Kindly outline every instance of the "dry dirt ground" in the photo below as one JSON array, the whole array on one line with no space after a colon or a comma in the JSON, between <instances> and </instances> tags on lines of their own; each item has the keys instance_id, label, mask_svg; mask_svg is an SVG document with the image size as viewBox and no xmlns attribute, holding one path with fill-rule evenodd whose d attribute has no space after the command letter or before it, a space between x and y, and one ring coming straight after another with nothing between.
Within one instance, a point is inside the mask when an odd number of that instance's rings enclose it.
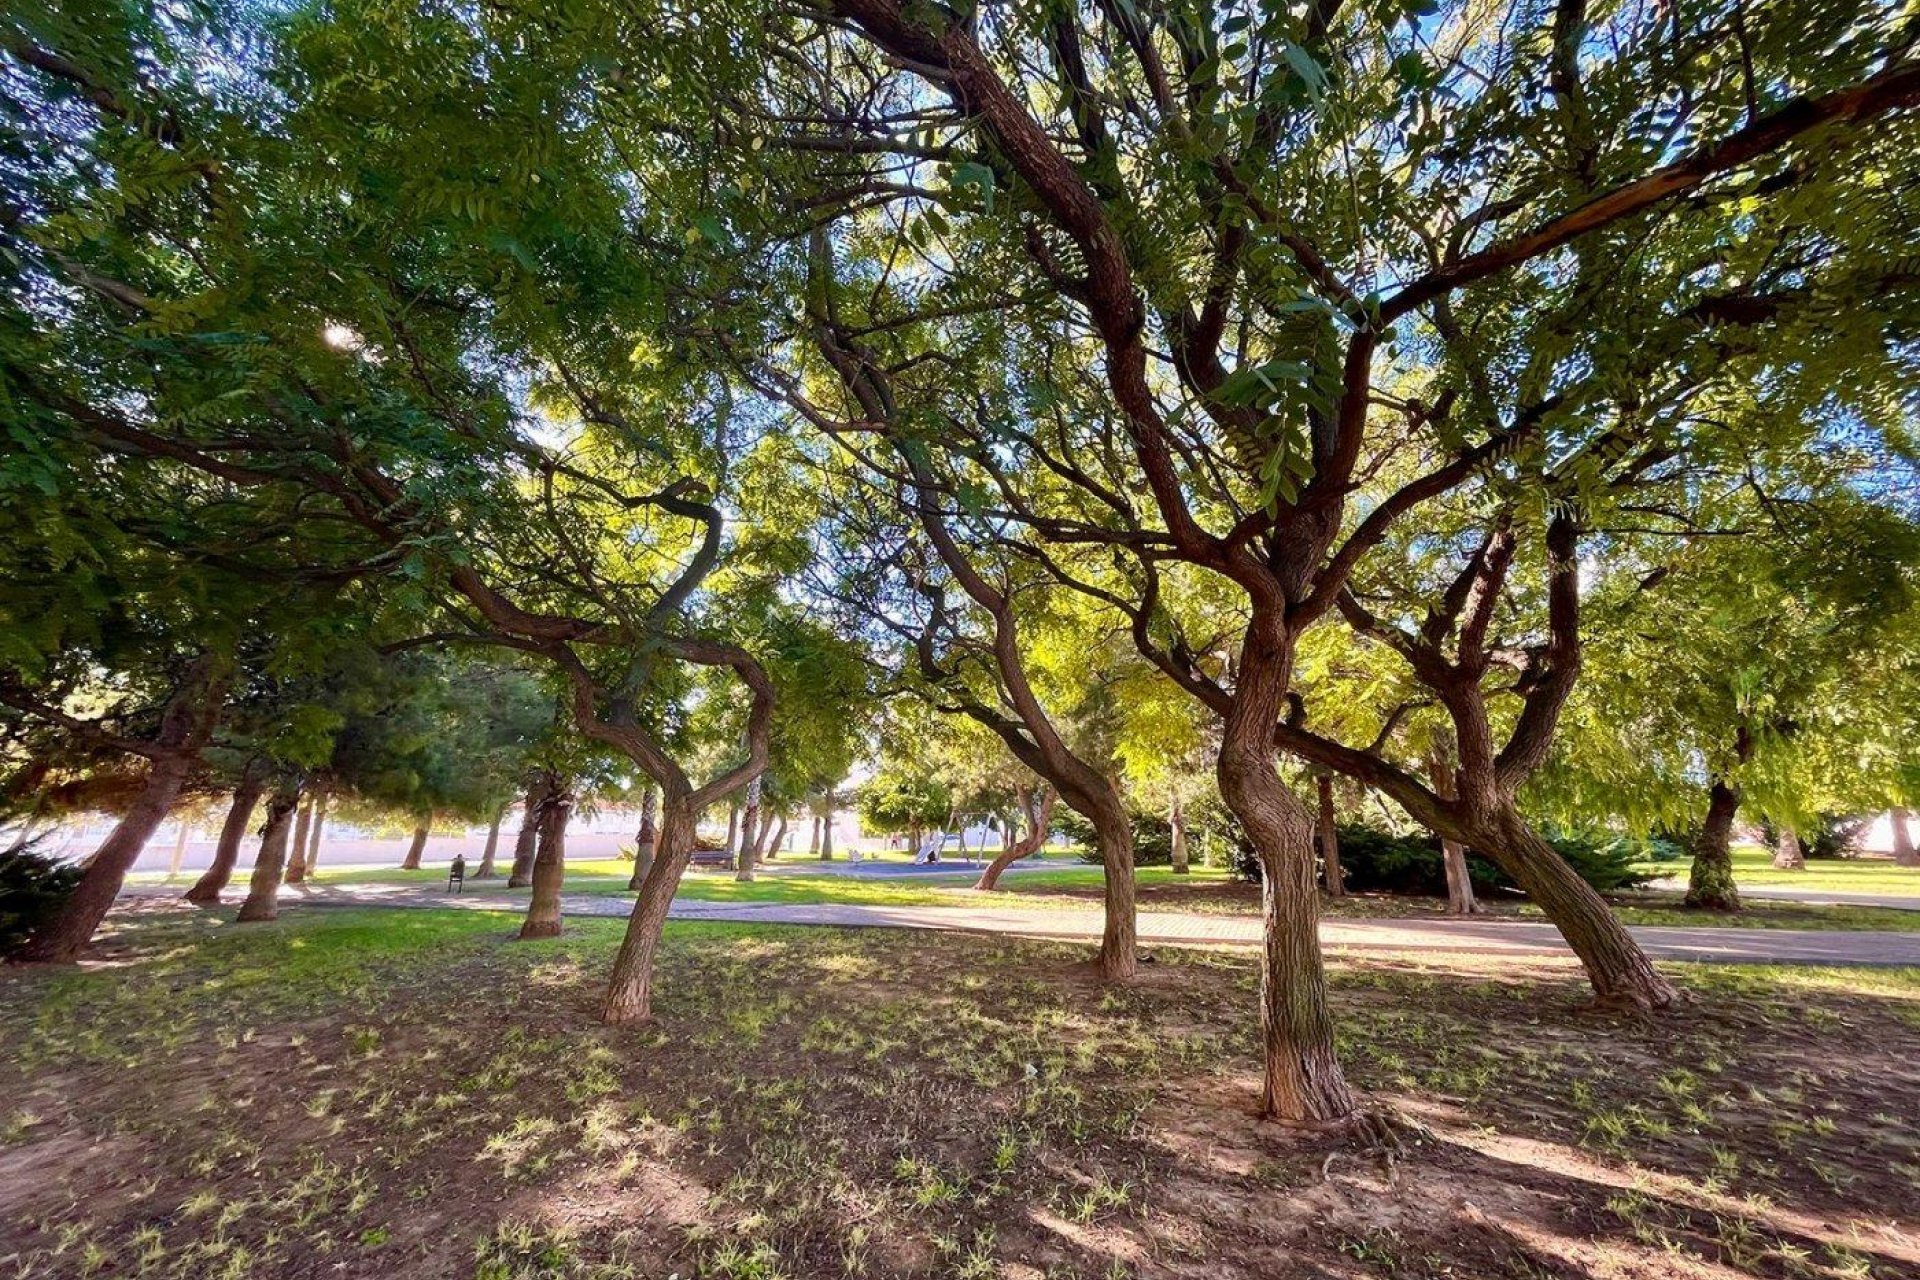
<instances>
[{"instance_id":1,"label":"dry dirt ground","mask_svg":"<svg viewBox=\"0 0 1920 1280\"><path fill-rule=\"evenodd\" d=\"M1101 987L1073 947L970 936L677 923L669 927L655 1024L608 1029L592 1018L620 923L583 919L556 942L512 943L509 921L465 912L316 911L260 927L154 904L125 915L87 968L0 973L0 1275L204 1277L993 1277L1451 1277L1920 1276L1920 972L1677 969L1697 998L1677 1015L1647 1022L1583 1012L1577 971L1561 963L1374 957L1337 960L1331 979L1349 1073L1402 1136L1397 1151L1256 1123L1252 959L1245 953L1170 949L1129 989Z\"/></svg>"}]
</instances>

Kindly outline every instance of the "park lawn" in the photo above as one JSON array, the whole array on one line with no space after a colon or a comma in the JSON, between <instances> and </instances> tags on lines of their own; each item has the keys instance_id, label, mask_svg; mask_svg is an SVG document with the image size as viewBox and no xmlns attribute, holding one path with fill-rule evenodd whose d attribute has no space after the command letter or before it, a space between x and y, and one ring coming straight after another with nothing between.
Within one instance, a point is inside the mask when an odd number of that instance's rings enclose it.
<instances>
[{"instance_id":1,"label":"park lawn","mask_svg":"<svg viewBox=\"0 0 1920 1280\"><path fill-rule=\"evenodd\" d=\"M1136 987L1102 988L1077 947L963 935L670 923L662 954L657 1022L613 1029L593 1020L619 921L570 921L565 938L523 945L497 916L454 911L296 911L276 924L235 928L228 916L151 903L117 917L91 968L0 972L0 1260L21 1276L450 1277L497 1280L734 1277L1260 1278L1889 1276L1920 1269L1920 972L1684 966L1675 973L1699 998L1652 1022L1588 1013L1577 971L1563 962L1459 957L1333 957L1329 976L1349 1074L1402 1135L1396 1152L1255 1123L1254 959L1244 952L1167 949Z\"/></svg>"},{"instance_id":2,"label":"park lawn","mask_svg":"<svg viewBox=\"0 0 1920 1280\"><path fill-rule=\"evenodd\" d=\"M1773 868L1771 851L1752 845L1735 847L1732 854L1736 884L1743 887L1795 888L1819 892L1842 892L1920 897L1920 868L1899 867L1886 857L1825 858L1809 860L1804 871ZM1685 881L1689 864L1681 861L1644 863L1640 869L1648 874Z\"/></svg>"},{"instance_id":3,"label":"park lawn","mask_svg":"<svg viewBox=\"0 0 1920 1280\"><path fill-rule=\"evenodd\" d=\"M753 882L737 882L730 871L694 868L684 878L676 897L692 901L803 905L836 903L890 907L990 907L994 909L1092 909L1098 906L1102 889L1100 868L1077 862L1054 868L1011 872L1001 880L1001 891L986 896L970 890L978 868L923 874L910 880L839 875L801 870L764 871ZM1679 895L1649 890L1615 902L1620 919L1632 925L1920 932L1920 912L1854 905L1817 905L1750 899L1741 913L1694 912L1679 908ZM1136 874L1140 910L1255 916L1261 911L1259 887L1235 881L1223 868L1193 867L1186 876L1175 876L1168 867L1143 867ZM1334 918L1398 918L1445 915L1443 899L1369 892L1321 902L1323 915ZM625 895L632 864L606 858L570 864L565 892L583 895ZM445 870L431 867L412 872L390 869L362 872L340 869L316 877L323 885L415 885L425 890L445 887ZM1484 897L1485 918L1540 919L1539 911L1523 901ZM464 892L522 899L527 890L508 890L499 878L468 883Z\"/></svg>"}]
</instances>

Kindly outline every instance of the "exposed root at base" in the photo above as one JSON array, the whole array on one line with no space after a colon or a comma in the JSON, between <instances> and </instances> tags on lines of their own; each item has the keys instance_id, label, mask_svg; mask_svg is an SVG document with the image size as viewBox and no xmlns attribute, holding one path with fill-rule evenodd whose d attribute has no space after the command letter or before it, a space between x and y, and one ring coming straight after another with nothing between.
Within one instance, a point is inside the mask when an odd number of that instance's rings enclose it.
<instances>
[{"instance_id":1,"label":"exposed root at base","mask_svg":"<svg viewBox=\"0 0 1920 1280\"><path fill-rule=\"evenodd\" d=\"M1321 1181L1330 1181L1334 1165L1342 1159L1373 1159L1379 1163L1382 1175L1390 1186L1398 1187L1398 1164L1411 1157L1413 1149L1433 1140L1433 1134L1427 1126L1386 1107L1367 1107L1340 1121L1326 1123L1327 1130L1341 1132L1347 1137L1350 1149L1329 1151L1321 1166Z\"/></svg>"}]
</instances>

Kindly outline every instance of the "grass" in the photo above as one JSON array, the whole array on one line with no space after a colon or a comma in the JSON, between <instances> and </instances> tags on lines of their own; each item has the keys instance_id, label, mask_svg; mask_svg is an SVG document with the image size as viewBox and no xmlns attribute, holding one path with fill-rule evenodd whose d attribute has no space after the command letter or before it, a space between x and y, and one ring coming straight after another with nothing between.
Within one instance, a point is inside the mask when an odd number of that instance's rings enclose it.
<instances>
[{"instance_id":1,"label":"grass","mask_svg":"<svg viewBox=\"0 0 1920 1280\"><path fill-rule=\"evenodd\" d=\"M1001 892L985 895L971 891L979 866L916 873L912 878L850 875L817 871L809 859L785 859L743 884L729 871L694 867L685 876L677 896L688 901L777 905L847 904L880 907L991 907L995 909L1094 909L1099 904L1101 869L1058 854L1044 868L1011 870L1001 881ZM1734 915L1683 910L1676 892L1650 891L1622 896L1616 908L1622 920L1631 925L1920 932L1920 912L1860 905L1818 905L1749 898L1744 911ZM1137 883L1141 910L1253 916L1260 912L1258 892L1231 880L1225 869L1195 866L1186 876L1175 876L1168 867L1139 867ZM1443 915L1444 903L1440 899L1381 894L1358 894L1322 903L1329 918L1405 918ZM445 888L445 867L416 870L322 867L315 878L322 885L414 886L426 891ZM632 863L609 857L569 863L566 893L582 895L625 895ZM1495 898L1482 900L1490 918L1540 919L1538 911L1527 904ZM504 878L467 882L464 893L520 899L526 891L506 889ZM1762 857L1761 853L1737 854L1743 870Z\"/></svg>"},{"instance_id":2,"label":"grass","mask_svg":"<svg viewBox=\"0 0 1920 1280\"><path fill-rule=\"evenodd\" d=\"M1889 858L1867 857L1810 860L1802 871L1773 868L1771 851L1755 846L1735 847L1732 854L1736 884L1742 887L1794 888L1815 892L1839 892L1920 897L1920 868L1897 867ZM1685 880L1688 870L1685 862L1644 863L1639 870L1665 878Z\"/></svg>"},{"instance_id":3,"label":"grass","mask_svg":"<svg viewBox=\"0 0 1920 1280\"><path fill-rule=\"evenodd\" d=\"M1920 1144L1908 1121L1920 1106L1920 972L1689 966L1677 974L1697 999L1663 1020L1616 1019L1588 1013L1575 969L1553 961L1333 957L1329 973L1342 1057L1353 1082L1400 1125L1397 1153L1257 1125L1253 959L1243 952L1172 950L1128 989L1092 982L1082 948L981 937L674 922L662 948L657 1022L612 1029L592 1017L621 922L582 919L553 941L519 945L498 916L442 910L297 912L263 927L157 904L118 919L93 968L0 971L0 1269L22 1277L443 1276L493 1280L833 1277L1261 1277L1321 1274L1368 1280L1454 1275L1889 1277L1914 1271Z\"/></svg>"}]
</instances>

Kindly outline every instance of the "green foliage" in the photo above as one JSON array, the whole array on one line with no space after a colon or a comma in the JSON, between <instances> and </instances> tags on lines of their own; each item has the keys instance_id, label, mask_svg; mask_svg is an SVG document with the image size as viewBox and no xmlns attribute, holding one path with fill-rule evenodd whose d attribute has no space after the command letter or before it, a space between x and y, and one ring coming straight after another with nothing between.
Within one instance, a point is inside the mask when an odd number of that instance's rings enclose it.
<instances>
[{"instance_id":1,"label":"green foliage","mask_svg":"<svg viewBox=\"0 0 1920 1280\"><path fill-rule=\"evenodd\" d=\"M58 910L77 885L83 873L81 866L24 847L0 851L0 957L22 943L35 927Z\"/></svg>"},{"instance_id":2,"label":"green foliage","mask_svg":"<svg viewBox=\"0 0 1920 1280\"><path fill-rule=\"evenodd\" d=\"M867 834L894 835L937 827L947 820L953 808L951 791L939 780L898 770L884 770L858 790L855 800L862 831Z\"/></svg>"}]
</instances>

